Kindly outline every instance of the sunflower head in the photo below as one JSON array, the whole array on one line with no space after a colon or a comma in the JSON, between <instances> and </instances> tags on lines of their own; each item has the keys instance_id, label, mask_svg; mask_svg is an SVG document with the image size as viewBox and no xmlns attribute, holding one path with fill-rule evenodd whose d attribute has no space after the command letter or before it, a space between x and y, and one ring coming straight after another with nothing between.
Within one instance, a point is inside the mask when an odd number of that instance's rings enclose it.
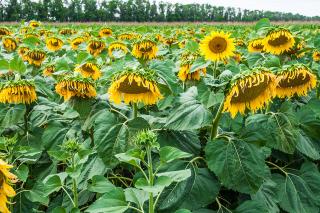
<instances>
[{"instance_id":1,"label":"sunflower head","mask_svg":"<svg viewBox=\"0 0 320 213\"><path fill-rule=\"evenodd\" d=\"M77 72L81 73L82 76L86 78L93 78L91 79L96 80L101 77L101 72L99 67L95 64L90 62L87 62L75 68L75 72Z\"/></svg>"},{"instance_id":2,"label":"sunflower head","mask_svg":"<svg viewBox=\"0 0 320 213\"><path fill-rule=\"evenodd\" d=\"M50 76L54 73L55 69L55 66L52 64L50 64L46 66L43 71L43 76Z\"/></svg>"},{"instance_id":3,"label":"sunflower head","mask_svg":"<svg viewBox=\"0 0 320 213\"><path fill-rule=\"evenodd\" d=\"M206 60L219 61L223 61L234 55L235 48L234 39L230 38L230 34L229 33L219 32L212 32L210 35L205 37L200 43L200 53L205 56Z\"/></svg>"},{"instance_id":4,"label":"sunflower head","mask_svg":"<svg viewBox=\"0 0 320 213\"><path fill-rule=\"evenodd\" d=\"M47 48L51 51L57 51L61 49L63 45L63 41L59 38L55 37L51 37L46 39L46 44Z\"/></svg>"},{"instance_id":5,"label":"sunflower head","mask_svg":"<svg viewBox=\"0 0 320 213\"><path fill-rule=\"evenodd\" d=\"M78 46L86 41L85 40L83 37L77 37L71 40L71 46L73 50L74 50L78 49Z\"/></svg>"},{"instance_id":6,"label":"sunflower head","mask_svg":"<svg viewBox=\"0 0 320 213\"><path fill-rule=\"evenodd\" d=\"M41 25L40 22L32 20L32 21L29 22L29 26L33 28L37 28Z\"/></svg>"},{"instance_id":7,"label":"sunflower head","mask_svg":"<svg viewBox=\"0 0 320 213\"><path fill-rule=\"evenodd\" d=\"M131 33L123 33L119 35L116 37L120 40L130 40L134 38L134 35Z\"/></svg>"},{"instance_id":8,"label":"sunflower head","mask_svg":"<svg viewBox=\"0 0 320 213\"><path fill-rule=\"evenodd\" d=\"M293 36L289 30L281 28L277 29L271 30L263 40L263 50L267 52L275 55L279 55L285 52L291 51L289 50L294 47L295 41L294 37Z\"/></svg>"},{"instance_id":9,"label":"sunflower head","mask_svg":"<svg viewBox=\"0 0 320 213\"><path fill-rule=\"evenodd\" d=\"M103 41L97 40L93 40L89 41L89 42L87 46L87 50L90 54L94 56L98 56L106 47L106 45Z\"/></svg>"},{"instance_id":10,"label":"sunflower head","mask_svg":"<svg viewBox=\"0 0 320 213\"><path fill-rule=\"evenodd\" d=\"M276 89L276 95L281 98L290 97L295 96L293 95L303 96L307 95L307 94L311 89L315 88L317 83L317 79L316 75L312 73L312 72L309 68L302 64L294 64L296 65L292 65L277 73L277 79L278 83Z\"/></svg>"},{"instance_id":11,"label":"sunflower head","mask_svg":"<svg viewBox=\"0 0 320 213\"><path fill-rule=\"evenodd\" d=\"M167 38L163 39L163 43L166 45L171 46L176 43L177 43L177 39L174 37L169 37L171 38Z\"/></svg>"},{"instance_id":12,"label":"sunflower head","mask_svg":"<svg viewBox=\"0 0 320 213\"><path fill-rule=\"evenodd\" d=\"M99 32L99 36L102 37L100 38L107 37L111 36L113 32L112 33L112 29L106 27L104 28L102 28Z\"/></svg>"},{"instance_id":13,"label":"sunflower head","mask_svg":"<svg viewBox=\"0 0 320 213\"><path fill-rule=\"evenodd\" d=\"M8 52L12 52L16 50L18 46L17 42L14 38L9 36L6 36L2 38L2 42L4 49Z\"/></svg>"},{"instance_id":14,"label":"sunflower head","mask_svg":"<svg viewBox=\"0 0 320 213\"><path fill-rule=\"evenodd\" d=\"M241 47L244 46L245 46L245 44L243 40L244 39L238 38L236 41L236 45Z\"/></svg>"},{"instance_id":15,"label":"sunflower head","mask_svg":"<svg viewBox=\"0 0 320 213\"><path fill-rule=\"evenodd\" d=\"M57 85L56 83L55 89L58 94L64 98L64 102L69 100L73 97L83 98L83 99L96 97L97 94L94 85L93 81L89 78L84 78L77 76L76 77L72 76L64 76L63 78L59 79Z\"/></svg>"},{"instance_id":16,"label":"sunflower head","mask_svg":"<svg viewBox=\"0 0 320 213\"><path fill-rule=\"evenodd\" d=\"M316 62L320 61L320 51L316 51L318 50L314 51L312 56L314 61Z\"/></svg>"},{"instance_id":17,"label":"sunflower head","mask_svg":"<svg viewBox=\"0 0 320 213\"><path fill-rule=\"evenodd\" d=\"M59 29L59 34L62 35L72 35L76 33L76 31L72 29L68 28L64 28L60 30Z\"/></svg>"},{"instance_id":18,"label":"sunflower head","mask_svg":"<svg viewBox=\"0 0 320 213\"><path fill-rule=\"evenodd\" d=\"M255 38L257 39L250 40L248 44L248 51L252 53L257 52L262 52L264 47L263 44L263 38Z\"/></svg>"},{"instance_id":19,"label":"sunflower head","mask_svg":"<svg viewBox=\"0 0 320 213\"><path fill-rule=\"evenodd\" d=\"M268 104L275 95L276 84L276 80L275 75L270 72L265 68L256 68L254 69L242 74L235 77L232 82L229 90L226 96L224 104L224 111L230 112L231 116L234 117L236 116L238 112L245 115L246 110L254 112L258 110L263 108L267 104Z\"/></svg>"},{"instance_id":20,"label":"sunflower head","mask_svg":"<svg viewBox=\"0 0 320 213\"><path fill-rule=\"evenodd\" d=\"M178 76L181 81L191 80L195 80L199 81L200 79L201 73L204 75L206 75L206 68L201 68L191 72L191 67L192 65L199 56L199 54L197 53L193 53L186 51L188 52L184 52L181 56L181 62L180 69L178 75Z\"/></svg>"},{"instance_id":21,"label":"sunflower head","mask_svg":"<svg viewBox=\"0 0 320 213\"><path fill-rule=\"evenodd\" d=\"M25 33L24 36L25 39L30 38L34 38L35 39L39 38L39 35L35 33Z\"/></svg>"},{"instance_id":22,"label":"sunflower head","mask_svg":"<svg viewBox=\"0 0 320 213\"><path fill-rule=\"evenodd\" d=\"M19 56L25 61L27 60L26 55L26 53L31 49L29 47L25 46L19 46L18 51Z\"/></svg>"},{"instance_id":23,"label":"sunflower head","mask_svg":"<svg viewBox=\"0 0 320 213\"><path fill-rule=\"evenodd\" d=\"M0 86L0 103L17 104L30 104L37 100L37 97L34 84L33 81L22 79L24 80L8 81Z\"/></svg>"},{"instance_id":24,"label":"sunflower head","mask_svg":"<svg viewBox=\"0 0 320 213\"><path fill-rule=\"evenodd\" d=\"M34 29L32 27L26 26L28 27L24 27L20 28L20 32L21 34L25 34L30 32Z\"/></svg>"},{"instance_id":25,"label":"sunflower head","mask_svg":"<svg viewBox=\"0 0 320 213\"><path fill-rule=\"evenodd\" d=\"M112 83L108 90L108 93L110 97L110 100L119 105L123 100L126 104L133 103L142 103L146 105L151 105L157 103L162 97L156 82L155 76L155 72L151 70L147 70L140 68L134 70L130 69L126 69L126 70L120 73L113 76Z\"/></svg>"},{"instance_id":26,"label":"sunflower head","mask_svg":"<svg viewBox=\"0 0 320 213\"><path fill-rule=\"evenodd\" d=\"M155 58L158 51L158 49L157 44L153 41L149 39L144 39L134 43L132 51L132 55L137 58L139 59L150 60Z\"/></svg>"},{"instance_id":27,"label":"sunflower head","mask_svg":"<svg viewBox=\"0 0 320 213\"><path fill-rule=\"evenodd\" d=\"M32 49L34 50L29 50L25 55L26 60L27 60L30 65L34 65L38 67L41 66L42 62L44 61L46 57L46 53L42 50L38 49Z\"/></svg>"},{"instance_id":28,"label":"sunflower head","mask_svg":"<svg viewBox=\"0 0 320 213\"><path fill-rule=\"evenodd\" d=\"M110 57L114 57L113 52L116 51L120 51L124 54L126 54L128 52L128 48L127 47L124 43L120 42L114 42L110 44L108 48L108 53Z\"/></svg>"},{"instance_id":29,"label":"sunflower head","mask_svg":"<svg viewBox=\"0 0 320 213\"><path fill-rule=\"evenodd\" d=\"M0 38L2 38L4 36L9 36L11 33L9 29L5 27L0 27Z\"/></svg>"}]
</instances>

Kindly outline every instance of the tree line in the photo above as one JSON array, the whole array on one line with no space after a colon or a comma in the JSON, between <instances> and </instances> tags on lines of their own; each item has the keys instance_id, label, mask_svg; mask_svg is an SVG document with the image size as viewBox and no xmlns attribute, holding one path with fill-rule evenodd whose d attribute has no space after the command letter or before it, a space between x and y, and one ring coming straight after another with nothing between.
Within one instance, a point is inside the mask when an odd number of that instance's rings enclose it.
<instances>
[{"instance_id":1,"label":"tree line","mask_svg":"<svg viewBox=\"0 0 320 213\"><path fill-rule=\"evenodd\" d=\"M32 20L47 21L70 22L108 21L143 22L177 22L184 21L188 22L203 21L244 21L248 22L252 21L256 21L262 18L266 17L273 21L301 21L320 20L319 16L313 17L309 17L298 14L277 12L254 10L242 10L238 8L229 7L215 6L208 4L183 4L177 3L173 4L168 2L160 2L145 0L102 0L98 1L94 0L41 0L37 1L31 0L0 0L0 21L9 21Z\"/></svg>"}]
</instances>

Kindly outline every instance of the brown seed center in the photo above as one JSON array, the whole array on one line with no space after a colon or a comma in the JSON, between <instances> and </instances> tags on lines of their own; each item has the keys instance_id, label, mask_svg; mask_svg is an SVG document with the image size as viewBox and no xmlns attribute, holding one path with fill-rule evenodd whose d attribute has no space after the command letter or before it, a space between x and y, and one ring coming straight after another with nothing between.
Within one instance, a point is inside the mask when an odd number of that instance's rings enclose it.
<instances>
[{"instance_id":1,"label":"brown seed center","mask_svg":"<svg viewBox=\"0 0 320 213\"><path fill-rule=\"evenodd\" d=\"M227 47L227 42L224 38L220 37L216 37L212 39L209 43L209 48L212 52L217 53L221 53L225 51Z\"/></svg>"},{"instance_id":2,"label":"brown seed center","mask_svg":"<svg viewBox=\"0 0 320 213\"><path fill-rule=\"evenodd\" d=\"M279 46L284 44L288 42L289 40L289 38L284 35L280 35L279 37L272 40L269 40L268 43L272 46Z\"/></svg>"},{"instance_id":3,"label":"brown seed center","mask_svg":"<svg viewBox=\"0 0 320 213\"><path fill-rule=\"evenodd\" d=\"M284 78L280 80L279 85L278 83L279 87L283 88L287 88L299 86L305 84L310 81L310 76L308 74L304 77L302 73L299 73L295 78L291 79L288 78L284 79Z\"/></svg>"},{"instance_id":4,"label":"brown seed center","mask_svg":"<svg viewBox=\"0 0 320 213\"><path fill-rule=\"evenodd\" d=\"M139 94L149 92L150 90L142 85L143 84L138 85L136 81L134 79L131 84L130 84L128 79L124 79L126 80L119 84L120 85L118 90L124 93L131 94Z\"/></svg>"}]
</instances>

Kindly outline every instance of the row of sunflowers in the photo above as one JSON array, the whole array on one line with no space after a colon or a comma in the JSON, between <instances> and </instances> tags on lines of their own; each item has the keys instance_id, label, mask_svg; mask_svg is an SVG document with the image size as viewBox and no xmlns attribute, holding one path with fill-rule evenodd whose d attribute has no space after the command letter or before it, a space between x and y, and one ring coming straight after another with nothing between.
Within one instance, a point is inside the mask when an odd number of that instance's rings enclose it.
<instances>
[{"instance_id":1,"label":"row of sunflowers","mask_svg":"<svg viewBox=\"0 0 320 213\"><path fill-rule=\"evenodd\" d=\"M256 25L222 26L203 25L157 26L49 25L34 21L17 25L0 26L0 114L1 128L0 149L1 153L0 170L1 177L0 212L180 212L250 212L254 206L259 212L308 212L320 209L316 186L320 179L317 162L320 158L319 134L316 128L320 126L319 84L317 80L320 73L320 29L318 25L300 25L274 26L266 19L262 19ZM295 202L289 202L291 196L297 197Z\"/></svg>"}]
</instances>

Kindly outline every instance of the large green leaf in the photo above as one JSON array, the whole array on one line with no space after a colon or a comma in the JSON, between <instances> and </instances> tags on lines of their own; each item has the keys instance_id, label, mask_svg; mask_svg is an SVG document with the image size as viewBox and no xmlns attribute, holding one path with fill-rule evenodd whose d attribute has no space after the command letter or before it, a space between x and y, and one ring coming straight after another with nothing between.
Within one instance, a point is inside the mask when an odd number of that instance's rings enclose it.
<instances>
[{"instance_id":1,"label":"large green leaf","mask_svg":"<svg viewBox=\"0 0 320 213\"><path fill-rule=\"evenodd\" d=\"M2 108L0 112L1 127L4 128L10 127L11 125L15 125L19 122L23 121L24 116L25 112L25 106L21 104L17 105L9 105L5 107Z\"/></svg>"},{"instance_id":2,"label":"large green leaf","mask_svg":"<svg viewBox=\"0 0 320 213\"><path fill-rule=\"evenodd\" d=\"M127 188L126 187L125 192L126 201L135 203L136 204L141 208L144 204L149 198L149 193L145 191L134 188Z\"/></svg>"},{"instance_id":3,"label":"large green leaf","mask_svg":"<svg viewBox=\"0 0 320 213\"><path fill-rule=\"evenodd\" d=\"M161 147L159 152L160 156L160 160L165 163L168 163L175 160L179 159L188 158L192 156L191 154L184 152L174 147L170 146L164 146L166 147Z\"/></svg>"},{"instance_id":4,"label":"large green leaf","mask_svg":"<svg viewBox=\"0 0 320 213\"><path fill-rule=\"evenodd\" d=\"M217 139L208 143L207 144L205 150L207 162L209 169L215 173L218 177L222 184L228 188L239 191L239 192L251 194L257 192L263 181L265 179L269 176L269 170L264 161L264 155L261 149L260 149L255 145L247 143L242 140L230 139L228 141L224 139Z\"/></svg>"},{"instance_id":5,"label":"large green leaf","mask_svg":"<svg viewBox=\"0 0 320 213\"><path fill-rule=\"evenodd\" d=\"M105 193L112 190L112 189L116 187L106 178L105 177L100 175L93 176L91 184L88 186L88 190L93 192L104 193Z\"/></svg>"},{"instance_id":6,"label":"large green leaf","mask_svg":"<svg viewBox=\"0 0 320 213\"><path fill-rule=\"evenodd\" d=\"M254 200L249 200L244 202L235 209L234 213L256 213L267 212L268 210L261 202Z\"/></svg>"},{"instance_id":7,"label":"large green leaf","mask_svg":"<svg viewBox=\"0 0 320 213\"><path fill-rule=\"evenodd\" d=\"M60 145L64 142L65 138L66 135L68 131L68 127L62 123L53 121L53 122L48 123L48 124L42 136L42 140L43 142L42 144L46 150L53 150L58 148L58 145Z\"/></svg>"}]
</instances>

